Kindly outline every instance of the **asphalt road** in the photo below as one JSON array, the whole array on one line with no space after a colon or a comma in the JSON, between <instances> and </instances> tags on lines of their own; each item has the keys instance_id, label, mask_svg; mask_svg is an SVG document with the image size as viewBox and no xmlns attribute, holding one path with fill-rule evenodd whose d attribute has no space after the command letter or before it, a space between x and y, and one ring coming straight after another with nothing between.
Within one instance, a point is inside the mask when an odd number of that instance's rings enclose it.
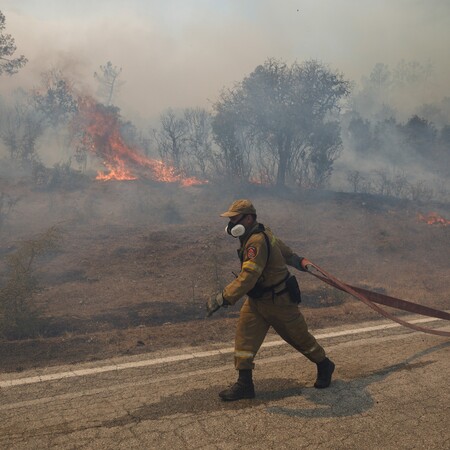
<instances>
[{"instance_id":1,"label":"asphalt road","mask_svg":"<svg viewBox=\"0 0 450 450\"><path fill-rule=\"evenodd\" d=\"M16 374L0 374L0 449L92 448L99 449L238 449L450 449L450 341L445 338L411 331L386 321L381 321L331 329L313 331L337 365L333 386L324 390L314 389L315 365L271 335L258 355L254 376L257 399L228 403L220 401L216 393L235 380L231 342L200 349L187 348L73 366L55 367ZM447 329L443 321L430 321L426 325Z\"/></svg>"}]
</instances>

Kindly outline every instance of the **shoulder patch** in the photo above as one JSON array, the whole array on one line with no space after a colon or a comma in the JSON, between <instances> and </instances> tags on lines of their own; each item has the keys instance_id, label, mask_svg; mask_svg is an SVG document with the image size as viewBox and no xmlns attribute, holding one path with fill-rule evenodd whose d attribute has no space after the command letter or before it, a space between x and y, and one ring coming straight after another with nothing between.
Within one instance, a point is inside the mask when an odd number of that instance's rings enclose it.
<instances>
[{"instance_id":1,"label":"shoulder patch","mask_svg":"<svg viewBox=\"0 0 450 450\"><path fill-rule=\"evenodd\" d=\"M257 253L257 251L256 247L252 246L249 246L247 249L247 257L248 259L252 259L256 257Z\"/></svg>"}]
</instances>

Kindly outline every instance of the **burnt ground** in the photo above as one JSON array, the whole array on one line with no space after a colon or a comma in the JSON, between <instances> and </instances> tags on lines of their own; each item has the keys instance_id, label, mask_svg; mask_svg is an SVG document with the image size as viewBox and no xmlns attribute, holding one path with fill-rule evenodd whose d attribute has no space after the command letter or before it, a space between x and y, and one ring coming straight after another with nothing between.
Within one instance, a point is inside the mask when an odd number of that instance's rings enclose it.
<instances>
[{"instance_id":1,"label":"burnt ground","mask_svg":"<svg viewBox=\"0 0 450 450\"><path fill-rule=\"evenodd\" d=\"M6 216L0 231L0 269L4 283L6 257L14 252L19 242L36 236L55 225L62 231L62 240L58 249L35 261L35 272L40 288L31 301L41 312L38 335L31 339L0 338L1 371L18 371L34 367L101 359L122 354L134 354L187 345L193 346L216 342L232 342L239 306L222 310L208 320L204 318L204 299L228 283L239 268L235 250L237 243L223 232L225 221L218 216L235 198L250 197L257 207L260 222L270 226L276 234L299 253L348 283L441 309L450 309L450 226L428 225L417 220L417 214L434 211L450 219L450 204L424 204L366 195L325 192L276 191L261 187L231 188L225 191L212 186L182 188L178 186L137 182L95 182L75 192L38 192L19 182L13 184L1 181L0 191L18 200L14 209ZM310 275L297 272L303 295L302 311L312 329L380 317L360 302L325 285Z\"/></svg>"}]
</instances>

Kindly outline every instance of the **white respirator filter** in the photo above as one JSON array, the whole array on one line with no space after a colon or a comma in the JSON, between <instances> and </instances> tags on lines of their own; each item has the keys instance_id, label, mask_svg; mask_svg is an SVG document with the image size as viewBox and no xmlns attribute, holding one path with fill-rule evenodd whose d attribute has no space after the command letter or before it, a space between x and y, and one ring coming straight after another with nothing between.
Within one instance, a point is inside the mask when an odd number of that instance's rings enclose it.
<instances>
[{"instance_id":1,"label":"white respirator filter","mask_svg":"<svg viewBox=\"0 0 450 450\"><path fill-rule=\"evenodd\" d=\"M241 224L236 224L231 230L231 235L236 238L241 236L244 235L245 231L245 227Z\"/></svg>"}]
</instances>

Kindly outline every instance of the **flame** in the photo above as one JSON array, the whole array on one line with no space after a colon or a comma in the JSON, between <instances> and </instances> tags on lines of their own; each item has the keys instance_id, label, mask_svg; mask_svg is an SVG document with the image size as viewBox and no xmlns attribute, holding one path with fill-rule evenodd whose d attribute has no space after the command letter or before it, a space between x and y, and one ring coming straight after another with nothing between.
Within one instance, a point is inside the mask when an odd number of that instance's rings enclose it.
<instances>
[{"instance_id":1,"label":"flame","mask_svg":"<svg viewBox=\"0 0 450 450\"><path fill-rule=\"evenodd\" d=\"M114 165L107 161L103 161L103 163L109 171L109 173L105 173L101 171L97 172L96 180L108 181L109 180L118 180L122 181L129 180L136 180L137 178L136 176L132 175L130 171L125 167L124 161L117 157L114 157Z\"/></svg>"},{"instance_id":2,"label":"flame","mask_svg":"<svg viewBox=\"0 0 450 450\"><path fill-rule=\"evenodd\" d=\"M433 225L441 225L446 226L450 225L450 220L447 220L435 212L431 212L425 216L419 213L417 216L418 221L428 223L426 224Z\"/></svg>"},{"instance_id":3,"label":"flame","mask_svg":"<svg viewBox=\"0 0 450 450\"><path fill-rule=\"evenodd\" d=\"M81 144L99 157L108 171L98 171L96 179L101 181L114 180L134 180L141 177L163 182L178 182L183 186L189 186L207 183L194 177L186 177L182 172L177 170L173 167L155 159L145 157L135 149L127 145L122 136L120 128L121 124L117 108L108 107L98 103L90 97L79 99L79 108L80 114L76 126L81 135Z\"/></svg>"}]
</instances>

